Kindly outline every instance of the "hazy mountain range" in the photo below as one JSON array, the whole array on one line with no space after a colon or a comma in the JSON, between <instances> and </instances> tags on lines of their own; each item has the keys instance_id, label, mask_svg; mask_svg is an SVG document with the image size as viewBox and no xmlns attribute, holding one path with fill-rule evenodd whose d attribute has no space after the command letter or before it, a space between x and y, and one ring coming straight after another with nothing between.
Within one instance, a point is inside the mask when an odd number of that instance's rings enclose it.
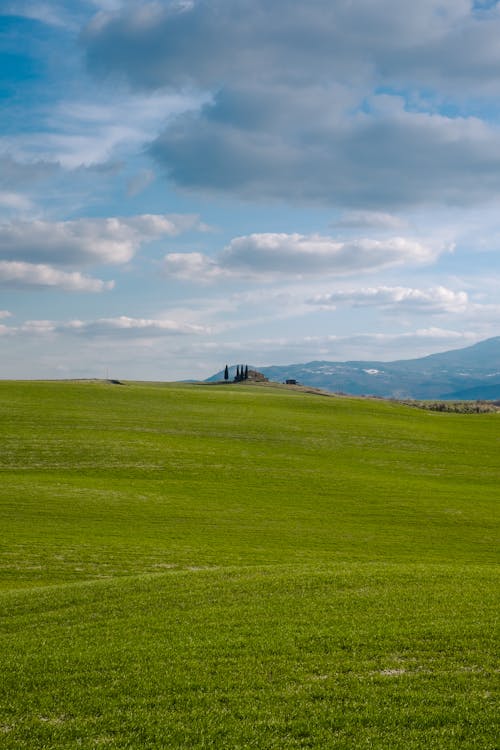
<instances>
[{"instance_id":1,"label":"hazy mountain range","mask_svg":"<svg viewBox=\"0 0 500 750\"><path fill-rule=\"evenodd\" d=\"M465 348L439 353L416 359L387 362L371 361L349 361L345 362L315 361L306 363L263 367L258 368L269 380L281 382L287 379L295 379L301 384L320 388L335 392L342 392L357 395L365 394L386 397L424 399L484 399L493 400L500 399L500 337L494 337ZM211 382L223 379L223 370L207 379ZM234 376L237 366L231 366L230 377Z\"/></svg>"}]
</instances>

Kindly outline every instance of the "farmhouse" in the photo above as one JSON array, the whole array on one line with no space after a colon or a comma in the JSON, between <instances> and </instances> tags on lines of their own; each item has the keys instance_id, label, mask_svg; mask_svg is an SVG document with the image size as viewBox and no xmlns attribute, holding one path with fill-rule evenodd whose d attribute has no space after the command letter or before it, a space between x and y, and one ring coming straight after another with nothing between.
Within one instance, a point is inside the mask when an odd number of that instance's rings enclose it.
<instances>
[{"instance_id":1,"label":"farmhouse","mask_svg":"<svg viewBox=\"0 0 500 750\"><path fill-rule=\"evenodd\" d=\"M268 382L268 378L264 376L261 372L255 370L249 369L248 372L248 376L247 380L255 382Z\"/></svg>"}]
</instances>

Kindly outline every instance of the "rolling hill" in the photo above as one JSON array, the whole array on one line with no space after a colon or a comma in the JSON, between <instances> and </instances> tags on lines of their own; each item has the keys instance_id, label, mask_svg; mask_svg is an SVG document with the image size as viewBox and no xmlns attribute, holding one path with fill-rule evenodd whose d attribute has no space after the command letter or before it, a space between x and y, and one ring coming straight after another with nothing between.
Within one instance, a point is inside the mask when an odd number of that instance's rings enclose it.
<instances>
[{"instance_id":1,"label":"rolling hill","mask_svg":"<svg viewBox=\"0 0 500 750\"><path fill-rule=\"evenodd\" d=\"M498 623L498 557L499 415L440 414L371 399L325 398L267 385L206 385L4 382L0 382L0 662L0 745L3 750L140 750L366 750L495 750L498 737L498 663L495 633Z\"/></svg>"}]
</instances>

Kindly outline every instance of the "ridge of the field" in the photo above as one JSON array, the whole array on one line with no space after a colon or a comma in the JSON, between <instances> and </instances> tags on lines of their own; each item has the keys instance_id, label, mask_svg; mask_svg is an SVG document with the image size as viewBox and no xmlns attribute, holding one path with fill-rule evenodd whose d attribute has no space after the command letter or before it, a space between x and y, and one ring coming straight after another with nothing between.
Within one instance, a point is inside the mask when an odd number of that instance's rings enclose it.
<instances>
[{"instance_id":1,"label":"ridge of the field","mask_svg":"<svg viewBox=\"0 0 500 750\"><path fill-rule=\"evenodd\" d=\"M0 592L3 678L0 688L0 748L228 748L380 748L495 748L496 739L496 599L498 591L497 551L500 415L440 414L369 399L325 398L291 389L237 384L216 388L203 385L87 382L5 382L0 382Z\"/></svg>"}]
</instances>

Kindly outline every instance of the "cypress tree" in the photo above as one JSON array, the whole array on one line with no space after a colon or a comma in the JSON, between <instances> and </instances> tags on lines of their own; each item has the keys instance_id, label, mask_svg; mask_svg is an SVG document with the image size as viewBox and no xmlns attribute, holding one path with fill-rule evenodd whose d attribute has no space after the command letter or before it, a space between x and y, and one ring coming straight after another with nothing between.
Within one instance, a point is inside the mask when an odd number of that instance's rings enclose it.
<instances>
[{"instance_id":1,"label":"cypress tree","mask_svg":"<svg viewBox=\"0 0 500 750\"><path fill-rule=\"evenodd\" d=\"M229 378L229 374L228 365L226 364L224 372L224 379L226 382Z\"/></svg>"},{"instance_id":2,"label":"cypress tree","mask_svg":"<svg viewBox=\"0 0 500 750\"><path fill-rule=\"evenodd\" d=\"M239 365L237 365L237 369L235 379L235 381L239 381L240 379L240 369Z\"/></svg>"},{"instance_id":3,"label":"cypress tree","mask_svg":"<svg viewBox=\"0 0 500 750\"><path fill-rule=\"evenodd\" d=\"M248 365L245 366L245 370L244 377L246 381L248 378Z\"/></svg>"}]
</instances>

